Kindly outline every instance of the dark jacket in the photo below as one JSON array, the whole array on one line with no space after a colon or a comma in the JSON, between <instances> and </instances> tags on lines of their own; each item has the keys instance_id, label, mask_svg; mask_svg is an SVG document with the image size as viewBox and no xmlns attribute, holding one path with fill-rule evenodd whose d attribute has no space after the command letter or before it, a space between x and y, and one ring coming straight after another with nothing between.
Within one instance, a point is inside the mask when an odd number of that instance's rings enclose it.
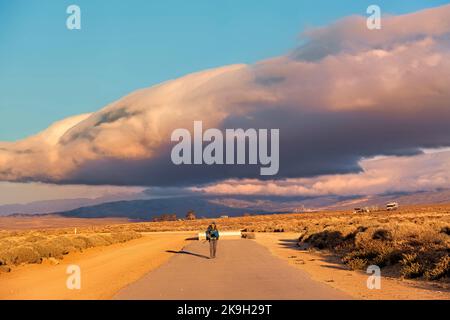
<instances>
[{"instance_id":1,"label":"dark jacket","mask_svg":"<svg viewBox=\"0 0 450 320\"><path fill-rule=\"evenodd\" d=\"M206 232L206 239L209 240L218 240L219 238L219 232L216 228L215 230L210 227L209 226Z\"/></svg>"}]
</instances>

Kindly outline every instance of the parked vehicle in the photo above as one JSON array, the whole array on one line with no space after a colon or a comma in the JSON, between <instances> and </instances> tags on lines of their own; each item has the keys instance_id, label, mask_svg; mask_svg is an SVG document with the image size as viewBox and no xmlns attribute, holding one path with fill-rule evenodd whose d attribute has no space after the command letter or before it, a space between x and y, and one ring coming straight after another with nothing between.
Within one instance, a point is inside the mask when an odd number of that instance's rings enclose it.
<instances>
[{"instance_id":1,"label":"parked vehicle","mask_svg":"<svg viewBox=\"0 0 450 320\"><path fill-rule=\"evenodd\" d=\"M392 203L388 203L386 206L386 210L389 211L394 211L399 209L399 204L396 202L390 202Z\"/></svg>"}]
</instances>

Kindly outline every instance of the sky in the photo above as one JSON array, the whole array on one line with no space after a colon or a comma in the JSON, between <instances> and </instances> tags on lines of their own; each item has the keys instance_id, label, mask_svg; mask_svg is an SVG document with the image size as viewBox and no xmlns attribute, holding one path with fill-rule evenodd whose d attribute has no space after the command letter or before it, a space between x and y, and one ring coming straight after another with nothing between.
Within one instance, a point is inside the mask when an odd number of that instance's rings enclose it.
<instances>
[{"instance_id":1,"label":"sky","mask_svg":"<svg viewBox=\"0 0 450 320\"><path fill-rule=\"evenodd\" d=\"M366 0L318 1L282 0L243 1L233 0L158 1L138 0L125 1L57 0L0 0L0 141L13 141L27 137L44 129L54 122L66 117L96 110L139 88L143 88L193 72L235 63L251 63L282 54L295 47L300 41L299 35L308 28L326 25L342 17L354 14L364 15L367 6L375 2ZM400 14L440 5L449 2L432 0L386 1L377 0L376 4L382 8L383 13ZM66 28L66 8L71 4L79 4L82 14L82 30L70 31Z\"/></svg>"},{"instance_id":2,"label":"sky","mask_svg":"<svg viewBox=\"0 0 450 320\"><path fill-rule=\"evenodd\" d=\"M122 2L78 1L82 15L82 30L66 29L67 1L0 1L0 194L0 204L83 197L101 197L118 193L140 193L147 187L217 195L284 195L295 196L358 195L439 190L450 186L450 90L447 83L450 70L450 8L449 1L377 1L383 14L381 31L367 30L365 14L370 1L223 1L219 3L210 1L146 1ZM260 177L259 166L175 166L170 159L171 133L178 128L190 128L199 119L209 128L280 128L280 171L275 177Z\"/></svg>"}]
</instances>

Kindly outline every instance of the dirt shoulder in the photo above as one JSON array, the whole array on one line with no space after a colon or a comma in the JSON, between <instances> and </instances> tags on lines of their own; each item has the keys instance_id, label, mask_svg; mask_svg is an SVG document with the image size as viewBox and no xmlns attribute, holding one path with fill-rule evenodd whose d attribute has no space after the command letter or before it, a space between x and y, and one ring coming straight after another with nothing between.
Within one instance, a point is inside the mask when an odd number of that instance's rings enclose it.
<instances>
[{"instance_id":1,"label":"dirt shoulder","mask_svg":"<svg viewBox=\"0 0 450 320\"><path fill-rule=\"evenodd\" d=\"M367 288L367 280L369 275L362 272L354 271L349 270L345 265L341 264L335 256L317 252L312 252L299 249L296 244L298 237L298 233L257 233L255 241L269 249L271 253L286 261L290 264L308 273L312 279L324 283L349 294L357 299L386 300L418 300L441 299L450 300L450 291L438 284L422 281L413 281L382 277L381 290L371 290Z\"/></svg>"},{"instance_id":2,"label":"dirt shoulder","mask_svg":"<svg viewBox=\"0 0 450 320\"><path fill-rule=\"evenodd\" d=\"M0 299L65 299L110 299L118 290L135 281L167 261L174 254L165 251L170 250L177 251L187 244L186 238L190 237L193 233L161 233L159 234L145 234L142 238L105 247L99 247L88 249L81 253L72 253L66 256L59 264L53 265L47 260L37 265L25 265L17 267L10 273L0 273ZM69 290L66 286L66 282L69 276L66 272L68 265L78 265L81 270L81 290Z\"/></svg>"}]
</instances>

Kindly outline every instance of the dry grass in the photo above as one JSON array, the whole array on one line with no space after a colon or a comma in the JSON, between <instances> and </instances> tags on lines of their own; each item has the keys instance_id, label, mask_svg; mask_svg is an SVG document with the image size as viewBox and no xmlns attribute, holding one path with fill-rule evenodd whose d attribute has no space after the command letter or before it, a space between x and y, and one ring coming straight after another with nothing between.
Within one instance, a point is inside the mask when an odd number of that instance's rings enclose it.
<instances>
[{"instance_id":1,"label":"dry grass","mask_svg":"<svg viewBox=\"0 0 450 320\"><path fill-rule=\"evenodd\" d=\"M390 214L382 213L363 215L344 215L325 220L318 218L305 225L298 240L315 248L329 250L341 256L343 262L353 269L365 270L369 265L376 265L384 269L385 274L409 278L421 278L429 280L448 280L450 276L450 237L447 231L450 225L450 211L406 210Z\"/></svg>"},{"instance_id":2,"label":"dry grass","mask_svg":"<svg viewBox=\"0 0 450 320\"><path fill-rule=\"evenodd\" d=\"M0 271L10 271L10 266L14 266L22 264L28 264L41 263L43 259L50 258L62 259L65 254L76 251L81 251L88 248L100 246L106 246L117 243L124 242L141 237L139 233L131 231L124 232L108 233L64 234L64 231L59 231L62 233L57 235L58 231L30 231L28 232L0 232Z\"/></svg>"}]
</instances>

